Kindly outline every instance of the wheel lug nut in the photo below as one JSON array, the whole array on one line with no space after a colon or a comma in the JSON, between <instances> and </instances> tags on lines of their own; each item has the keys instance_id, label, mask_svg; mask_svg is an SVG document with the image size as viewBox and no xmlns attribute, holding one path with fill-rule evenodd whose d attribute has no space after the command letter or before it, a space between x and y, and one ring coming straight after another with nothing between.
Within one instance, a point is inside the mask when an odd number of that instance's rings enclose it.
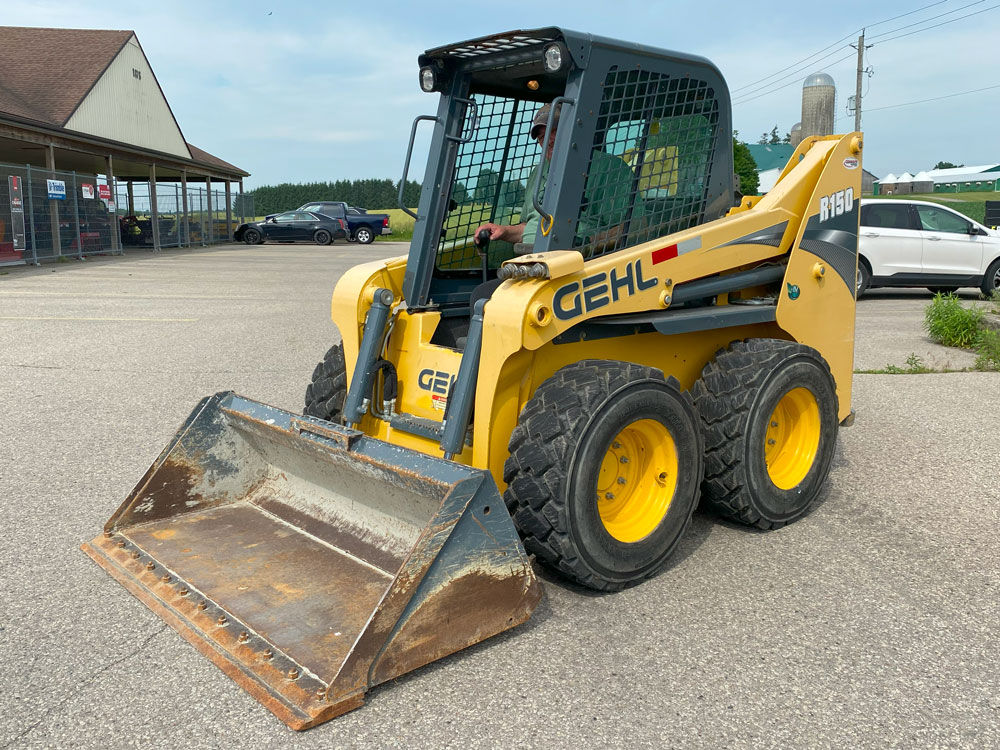
<instances>
[{"instance_id":1,"label":"wheel lug nut","mask_svg":"<svg viewBox=\"0 0 1000 750\"><path fill-rule=\"evenodd\" d=\"M624 464L628 464L629 463L629 459L627 457L623 456L620 459L620 463Z\"/></svg>"},{"instance_id":2,"label":"wheel lug nut","mask_svg":"<svg viewBox=\"0 0 1000 750\"><path fill-rule=\"evenodd\" d=\"M773 439L768 439L768 442L767 440L768 445L773 445L777 442Z\"/></svg>"},{"instance_id":3,"label":"wheel lug nut","mask_svg":"<svg viewBox=\"0 0 1000 750\"><path fill-rule=\"evenodd\" d=\"M621 448L621 444L618 442L614 442L613 441L612 446L615 449L619 449Z\"/></svg>"},{"instance_id":4,"label":"wheel lug nut","mask_svg":"<svg viewBox=\"0 0 1000 750\"><path fill-rule=\"evenodd\" d=\"M615 494L609 492L605 494L605 499L610 500L614 500L615 498Z\"/></svg>"},{"instance_id":5,"label":"wheel lug nut","mask_svg":"<svg viewBox=\"0 0 1000 750\"><path fill-rule=\"evenodd\" d=\"M776 421L772 421L771 423L771 427L778 427L778 422Z\"/></svg>"},{"instance_id":6,"label":"wheel lug nut","mask_svg":"<svg viewBox=\"0 0 1000 750\"><path fill-rule=\"evenodd\" d=\"M619 477L617 480L618 484L623 485L627 484L627 480L623 477Z\"/></svg>"}]
</instances>

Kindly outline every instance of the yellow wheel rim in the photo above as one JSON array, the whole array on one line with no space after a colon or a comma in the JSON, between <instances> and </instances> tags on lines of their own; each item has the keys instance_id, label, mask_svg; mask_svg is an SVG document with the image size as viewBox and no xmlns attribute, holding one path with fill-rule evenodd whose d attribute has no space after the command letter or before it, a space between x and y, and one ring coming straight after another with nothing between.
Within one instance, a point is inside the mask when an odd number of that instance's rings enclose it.
<instances>
[{"instance_id":1,"label":"yellow wheel rim","mask_svg":"<svg viewBox=\"0 0 1000 750\"><path fill-rule=\"evenodd\" d=\"M600 516L606 530L616 540L627 543L639 541L654 531L667 513L677 486L678 460L675 442L666 427L656 420L644 419L630 424L612 440L602 461L597 482L597 499Z\"/></svg>"},{"instance_id":2,"label":"yellow wheel rim","mask_svg":"<svg viewBox=\"0 0 1000 750\"><path fill-rule=\"evenodd\" d=\"M780 490L791 490L802 482L815 462L820 441L821 423L818 403L814 393L803 387L798 387L785 394L776 406L770 417L766 432L764 450L767 469L771 480Z\"/></svg>"}]
</instances>

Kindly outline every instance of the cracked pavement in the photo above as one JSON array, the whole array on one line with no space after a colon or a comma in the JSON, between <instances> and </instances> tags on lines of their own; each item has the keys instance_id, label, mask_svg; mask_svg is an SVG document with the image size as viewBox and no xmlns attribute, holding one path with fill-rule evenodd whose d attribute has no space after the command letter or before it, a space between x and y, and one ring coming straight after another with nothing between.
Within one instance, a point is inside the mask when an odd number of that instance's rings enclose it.
<instances>
[{"instance_id":1,"label":"cracked pavement","mask_svg":"<svg viewBox=\"0 0 1000 750\"><path fill-rule=\"evenodd\" d=\"M668 571L621 594L594 596L541 571L545 598L529 623L372 691L364 707L301 735L289 730L92 562L78 547L98 531L202 396L227 389L297 412L313 367L337 335L329 319L330 294L339 275L358 262L405 252L405 245L219 247L9 269L0 275L0 498L0 748L297 747L790 747L1000 747L1000 553L1000 490L995 463L1000 433L1000 374L856 375L854 427L842 431L827 491L811 514L783 530L758 534L699 512ZM857 369L877 369L917 353L927 364L961 366L963 353L930 344L919 327L928 292L876 290L858 303Z\"/></svg>"}]
</instances>

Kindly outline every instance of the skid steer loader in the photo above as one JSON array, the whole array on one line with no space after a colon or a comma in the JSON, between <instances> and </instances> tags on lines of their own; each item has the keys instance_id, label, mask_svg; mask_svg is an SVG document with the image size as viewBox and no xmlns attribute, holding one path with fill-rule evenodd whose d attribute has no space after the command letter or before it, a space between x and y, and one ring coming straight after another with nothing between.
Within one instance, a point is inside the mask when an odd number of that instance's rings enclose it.
<instances>
[{"instance_id":1,"label":"skid steer loader","mask_svg":"<svg viewBox=\"0 0 1000 750\"><path fill-rule=\"evenodd\" d=\"M342 336L316 367L302 416L225 392L203 400L97 537L83 549L250 693L292 727L304 729L361 705L369 688L526 621L541 597L529 555L580 585L612 592L663 571L701 498L731 519L765 529L780 527L806 514L828 475L839 425L850 420L862 135L805 138L766 197L740 197L735 194L729 93L720 72L706 59L554 28L498 34L431 50L420 57L419 86L440 96L436 115L416 118L400 186L404 185L418 126L431 128L431 144L409 255L355 267L341 278L333 294L332 317Z\"/></svg>"}]
</instances>

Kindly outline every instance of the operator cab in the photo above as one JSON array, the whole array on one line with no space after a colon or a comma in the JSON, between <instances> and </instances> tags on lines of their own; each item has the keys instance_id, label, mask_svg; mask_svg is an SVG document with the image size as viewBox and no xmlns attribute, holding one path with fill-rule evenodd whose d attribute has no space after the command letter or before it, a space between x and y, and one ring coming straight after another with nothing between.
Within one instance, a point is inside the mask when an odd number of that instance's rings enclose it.
<instances>
[{"instance_id":1,"label":"operator cab","mask_svg":"<svg viewBox=\"0 0 1000 750\"><path fill-rule=\"evenodd\" d=\"M437 116L417 119L434 121L434 130L404 283L404 296L411 311L432 306L446 318L468 314L472 288L494 277L502 262L522 253L574 248L590 259L722 217L732 205L733 179L729 92L719 71L705 59L554 28L500 34L429 50L419 58L421 89L441 93ZM514 226L533 216L537 231L526 231L523 245L493 241L484 255L472 241L476 228L486 222ZM533 118L545 102L560 112L550 161L530 134Z\"/></svg>"}]
</instances>

